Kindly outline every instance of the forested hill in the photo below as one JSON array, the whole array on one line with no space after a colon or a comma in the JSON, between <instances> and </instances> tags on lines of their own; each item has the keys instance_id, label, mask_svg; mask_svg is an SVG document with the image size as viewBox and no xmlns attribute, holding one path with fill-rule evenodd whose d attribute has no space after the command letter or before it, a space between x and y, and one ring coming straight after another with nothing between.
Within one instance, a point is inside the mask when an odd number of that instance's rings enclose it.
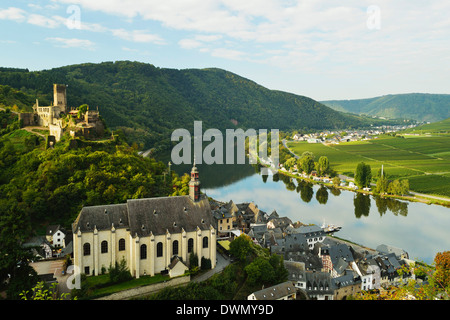
<instances>
[{"instance_id":1,"label":"forested hill","mask_svg":"<svg viewBox=\"0 0 450 320\"><path fill-rule=\"evenodd\" d=\"M450 117L450 94L434 94L413 93L409 94L396 94L366 99L344 100L338 100L322 101L322 103L338 111L348 112L356 114L363 114L371 116L376 116L390 118L404 118L419 121L428 121L433 122L442 120Z\"/></svg>"},{"instance_id":2,"label":"forested hill","mask_svg":"<svg viewBox=\"0 0 450 320\"><path fill-rule=\"evenodd\" d=\"M158 68L150 64L124 61L93 64L82 64L31 72L26 69L16 69L0 68L0 85L7 85L20 90L28 95L37 96L44 100L52 101L52 83L68 84L68 104L73 108L85 103L99 110L111 129L122 128L131 141L144 143L147 148L157 143L170 143L170 135L175 128L192 129L194 120L203 120L203 129L209 128L228 129L240 128L295 130L301 129L354 128L369 124L368 120L335 111L312 99L302 96L267 89L249 80L232 73L219 69L186 69L182 70Z\"/></svg>"}]
</instances>

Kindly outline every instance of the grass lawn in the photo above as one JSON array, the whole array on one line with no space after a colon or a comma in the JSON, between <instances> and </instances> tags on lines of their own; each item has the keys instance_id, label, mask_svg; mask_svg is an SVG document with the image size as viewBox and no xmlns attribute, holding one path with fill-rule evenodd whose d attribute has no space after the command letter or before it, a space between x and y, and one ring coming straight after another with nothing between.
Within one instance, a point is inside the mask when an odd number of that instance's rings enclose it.
<instances>
[{"instance_id":1,"label":"grass lawn","mask_svg":"<svg viewBox=\"0 0 450 320\"><path fill-rule=\"evenodd\" d=\"M450 136L412 136L405 138L385 136L374 140L343 143L335 145L312 144L305 142L288 142L288 147L296 154L300 156L305 150L314 153L316 162L322 154L328 157L332 169L341 174L353 176L358 163L363 162L371 166L373 175L375 177L382 164L387 175L393 179L400 179L405 178L409 179L411 190L417 192L450 197Z\"/></svg>"},{"instance_id":2,"label":"grass lawn","mask_svg":"<svg viewBox=\"0 0 450 320\"><path fill-rule=\"evenodd\" d=\"M155 276L142 276L138 279L132 279L128 281L116 284L107 285L110 281L109 274L103 274L105 275L92 276L86 277L86 283L88 287L93 288L93 290L89 292L89 299L108 295L117 292L138 287L152 284L162 282L166 280L170 280L170 277L167 275L156 274Z\"/></svg>"}]
</instances>

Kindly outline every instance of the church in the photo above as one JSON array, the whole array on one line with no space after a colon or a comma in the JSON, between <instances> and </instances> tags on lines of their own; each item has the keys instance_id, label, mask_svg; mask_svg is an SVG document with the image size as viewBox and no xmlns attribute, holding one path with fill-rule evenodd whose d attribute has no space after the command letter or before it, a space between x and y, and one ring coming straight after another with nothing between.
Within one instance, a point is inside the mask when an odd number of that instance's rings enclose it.
<instances>
[{"instance_id":1,"label":"church","mask_svg":"<svg viewBox=\"0 0 450 320\"><path fill-rule=\"evenodd\" d=\"M202 258L209 259L213 269L216 264L216 231L210 205L206 195L200 194L200 183L198 171L194 163L191 173L191 180L189 184L189 195L184 196L131 199L122 204L83 207L77 218L72 225L74 264L78 271L87 275L97 275L124 259L131 274L137 278L144 275L152 276L159 273L167 273L171 276L182 275L189 266L189 257L191 253L197 255L199 267Z\"/></svg>"}]
</instances>

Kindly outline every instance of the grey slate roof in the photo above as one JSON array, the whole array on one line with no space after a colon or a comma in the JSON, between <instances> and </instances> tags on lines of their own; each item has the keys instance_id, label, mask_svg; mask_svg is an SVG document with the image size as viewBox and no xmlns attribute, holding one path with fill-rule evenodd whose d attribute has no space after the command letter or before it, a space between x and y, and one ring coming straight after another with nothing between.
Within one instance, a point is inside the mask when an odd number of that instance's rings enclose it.
<instances>
[{"instance_id":1,"label":"grey slate roof","mask_svg":"<svg viewBox=\"0 0 450 320\"><path fill-rule=\"evenodd\" d=\"M178 196L176 197L164 197L129 200L124 204L84 207L72 227L74 233L80 228L81 232L92 232L95 227L99 230L110 230L113 223L115 228L129 228L130 232L133 237L137 235L142 238L151 234L156 235L165 234L167 231L171 233L180 233L182 229L187 232L194 231L198 228L205 230L214 225L210 206L206 197L202 197L200 201L194 202L187 196Z\"/></svg>"},{"instance_id":2,"label":"grey slate roof","mask_svg":"<svg viewBox=\"0 0 450 320\"><path fill-rule=\"evenodd\" d=\"M112 205L104 205L83 207L80 213L72 226L72 232L75 233L79 230L82 232L93 232L95 227L99 230L111 229L113 223L116 229L130 226L129 225L128 218L127 204L114 204Z\"/></svg>"},{"instance_id":3,"label":"grey slate roof","mask_svg":"<svg viewBox=\"0 0 450 320\"><path fill-rule=\"evenodd\" d=\"M333 278L333 282L335 287L338 288L359 284L361 283L361 279L356 272L346 272L345 274L339 277Z\"/></svg>"},{"instance_id":4,"label":"grey slate roof","mask_svg":"<svg viewBox=\"0 0 450 320\"><path fill-rule=\"evenodd\" d=\"M332 280L331 275L327 272L322 272L305 272L306 282L306 291L308 296L315 295L320 295L327 294L329 295L334 293L334 284Z\"/></svg>"},{"instance_id":5,"label":"grey slate roof","mask_svg":"<svg viewBox=\"0 0 450 320\"><path fill-rule=\"evenodd\" d=\"M292 294L296 293L296 291L295 287L291 281L288 281L281 283L274 286L270 287L257 291L253 293L255 296L257 300L276 300Z\"/></svg>"}]
</instances>

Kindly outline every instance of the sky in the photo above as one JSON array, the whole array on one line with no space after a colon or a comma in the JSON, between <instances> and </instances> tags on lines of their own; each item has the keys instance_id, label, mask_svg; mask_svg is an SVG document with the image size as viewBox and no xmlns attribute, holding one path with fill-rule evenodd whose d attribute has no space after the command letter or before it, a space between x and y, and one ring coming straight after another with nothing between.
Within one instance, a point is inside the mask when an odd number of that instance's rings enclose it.
<instances>
[{"instance_id":1,"label":"sky","mask_svg":"<svg viewBox=\"0 0 450 320\"><path fill-rule=\"evenodd\" d=\"M149 63L158 67L180 69L217 67L236 73L270 89L285 91L309 97L319 101L337 99L355 99L402 93L450 93L450 1L446 0L333 0L93 0L0 0L0 66L40 70L81 63L126 60Z\"/></svg>"}]
</instances>

